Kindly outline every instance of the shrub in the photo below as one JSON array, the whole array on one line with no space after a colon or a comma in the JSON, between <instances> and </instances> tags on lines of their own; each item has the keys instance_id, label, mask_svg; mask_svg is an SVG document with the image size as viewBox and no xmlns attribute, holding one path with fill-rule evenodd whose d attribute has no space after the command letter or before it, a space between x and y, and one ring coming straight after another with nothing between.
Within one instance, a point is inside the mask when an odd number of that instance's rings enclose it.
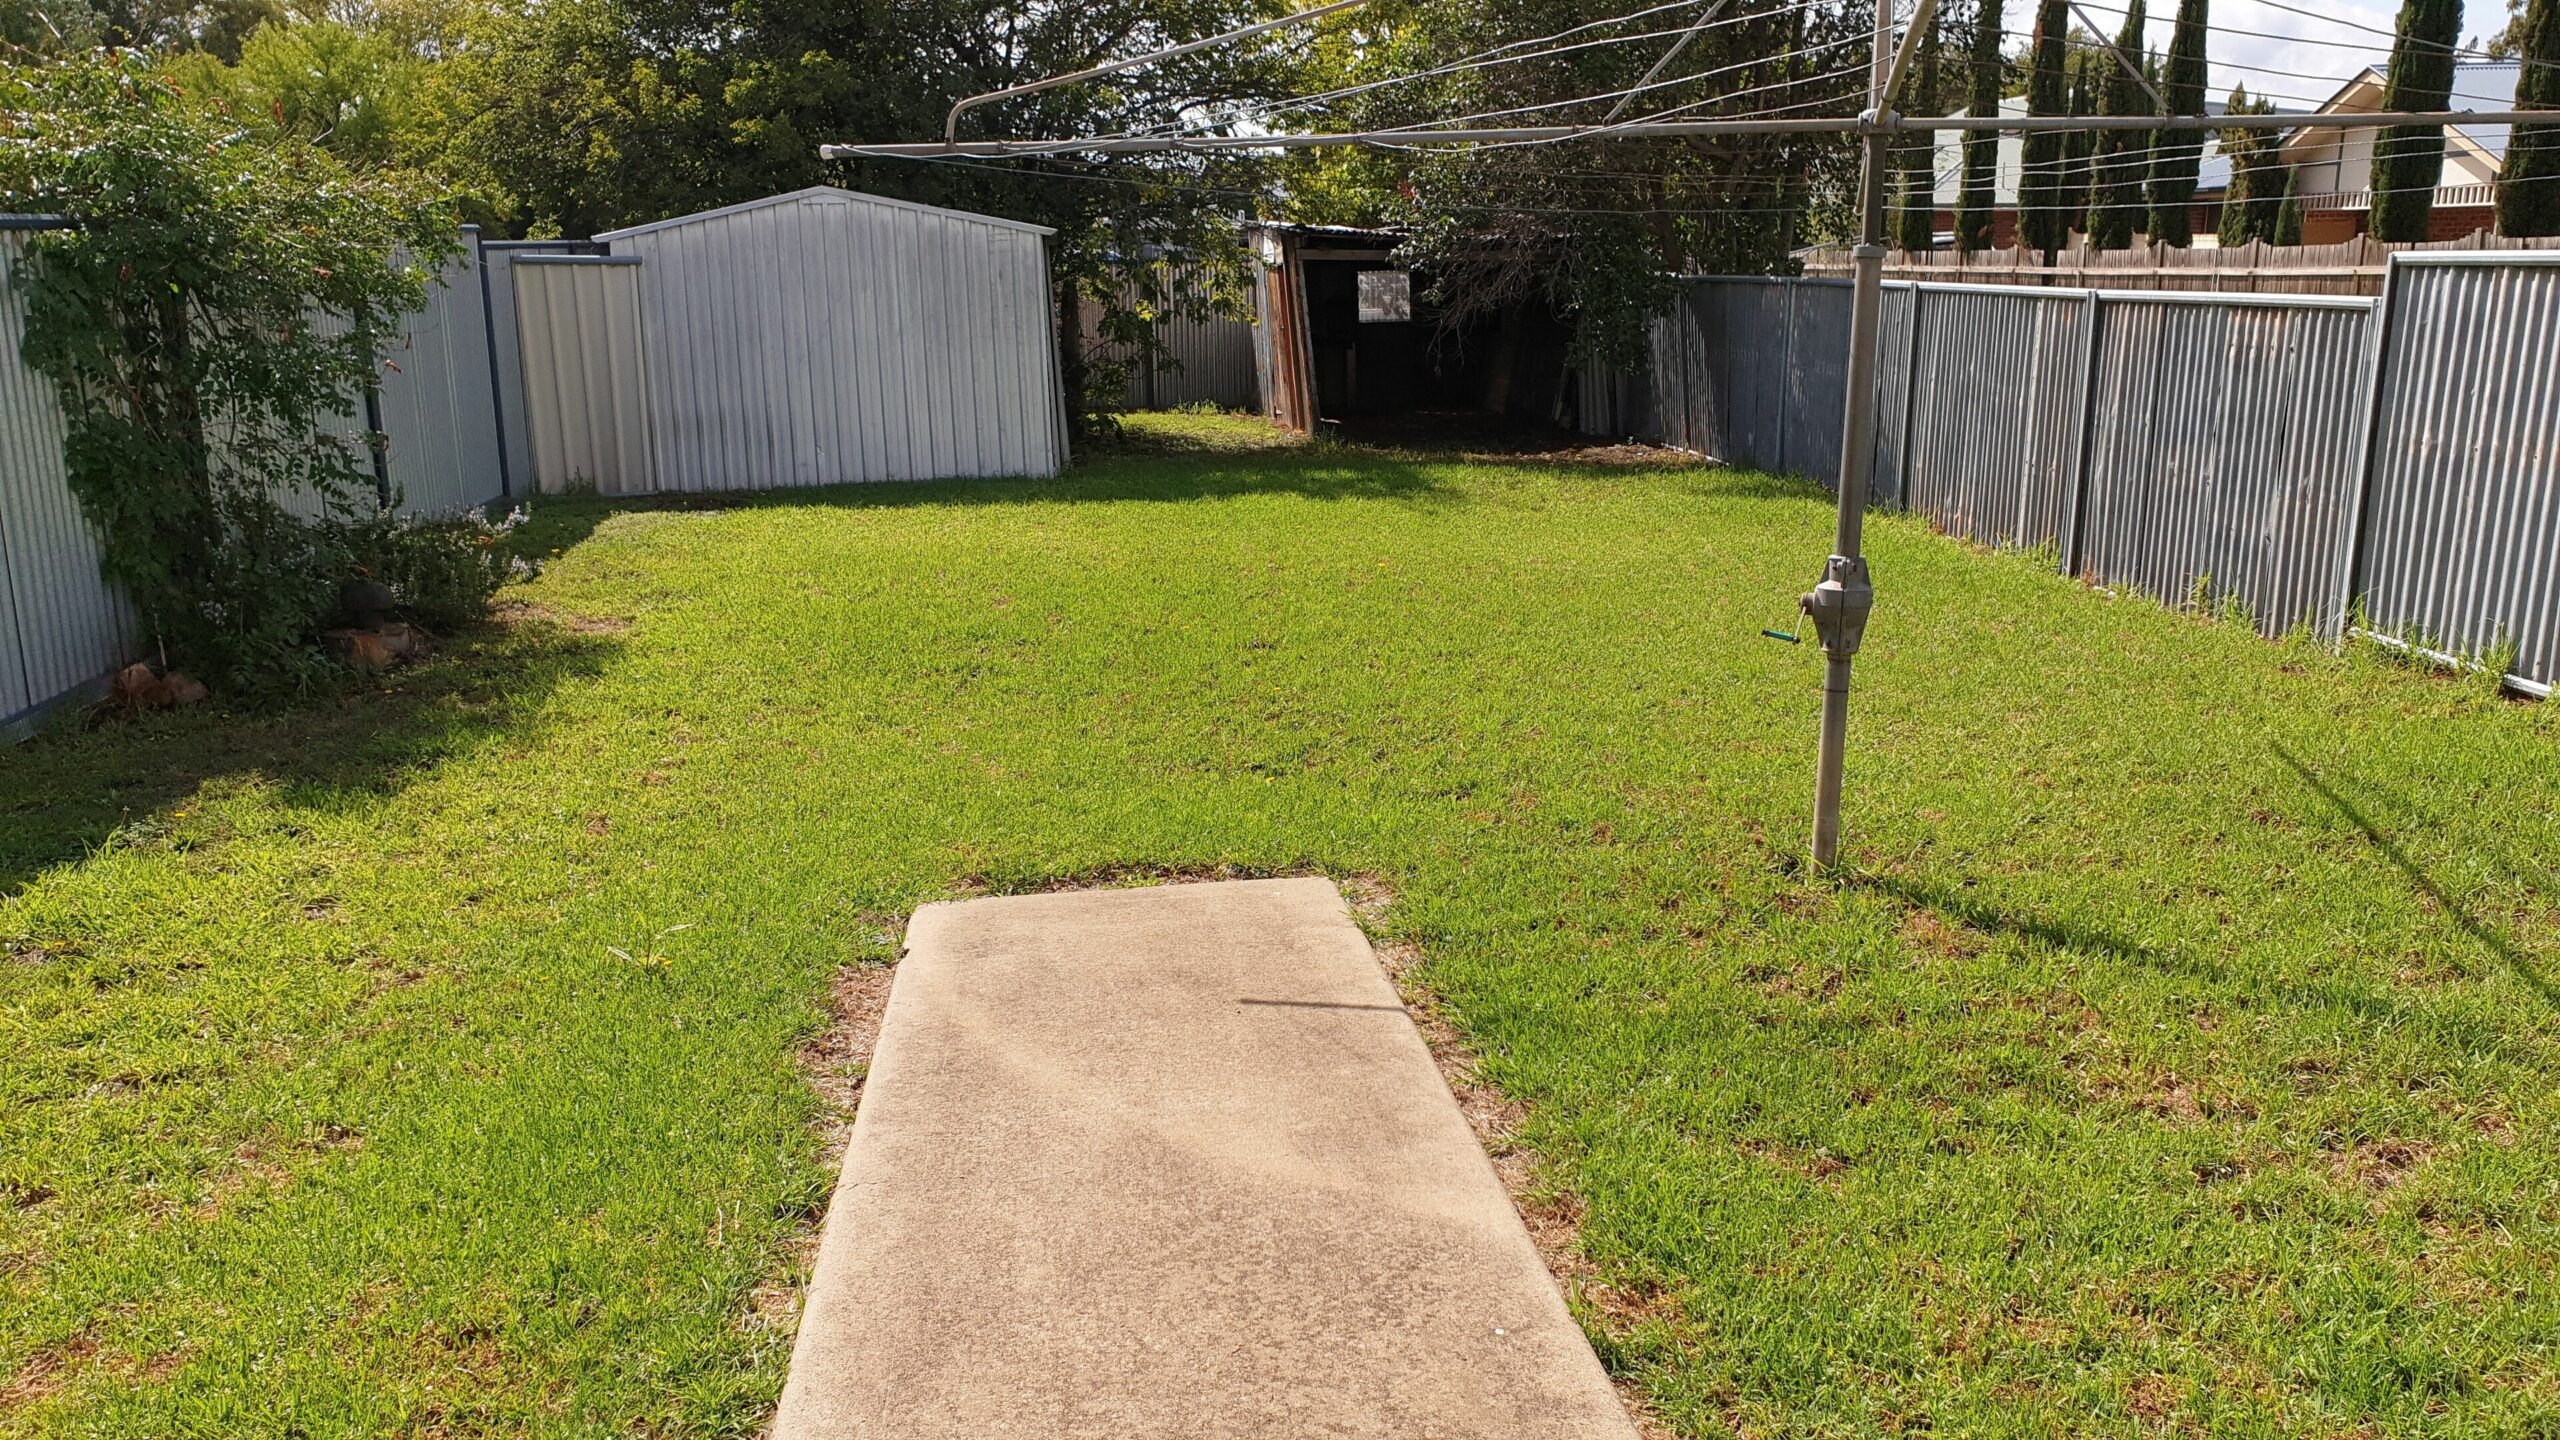
<instances>
[{"instance_id":1,"label":"shrub","mask_svg":"<svg viewBox=\"0 0 2560 1440\"><path fill-rule=\"evenodd\" d=\"M432 632L447 632L466 627L485 616L491 599L510 574L510 555L500 542L525 513L518 509L505 522L493 523L476 513L450 517L402 517L386 511L351 528L351 558L358 572L390 588L398 615Z\"/></svg>"},{"instance_id":2,"label":"shrub","mask_svg":"<svg viewBox=\"0 0 2560 1440\"><path fill-rule=\"evenodd\" d=\"M414 176L355 172L307 141L261 133L181 90L141 55L95 52L0 71L0 210L59 214L74 227L37 236L18 275L29 300L24 359L51 379L69 422L64 452L72 491L101 538L105 573L131 597L156 648L213 681L242 689L304 688L327 668L316 639L353 567L358 521L379 508L368 445L380 442L353 423L377 362L375 340L425 303L426 269L456 243L451 215Z\"/></svg>"}]
</instances>

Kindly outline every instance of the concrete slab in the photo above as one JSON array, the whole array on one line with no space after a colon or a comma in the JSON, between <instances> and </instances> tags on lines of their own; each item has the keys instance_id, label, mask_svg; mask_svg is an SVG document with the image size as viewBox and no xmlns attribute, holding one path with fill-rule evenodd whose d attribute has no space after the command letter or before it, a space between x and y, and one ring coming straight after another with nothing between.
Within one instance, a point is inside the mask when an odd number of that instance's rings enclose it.
<instances>
[{"instance_id":1,"label":"concrete slab","mask_svg":"<svg viewBox=\"0 0 2560 1440\"><path fill-rule=\"evenodd\" d=\"M775 1432L777 1440L1027 1437L1412 1437L1416 1440L1632 1440L1635 1432L1380 966L1329 881L1296 879L1053 894L928 905L912 921L817 1263Z\"/></svg>"}]
</instances>

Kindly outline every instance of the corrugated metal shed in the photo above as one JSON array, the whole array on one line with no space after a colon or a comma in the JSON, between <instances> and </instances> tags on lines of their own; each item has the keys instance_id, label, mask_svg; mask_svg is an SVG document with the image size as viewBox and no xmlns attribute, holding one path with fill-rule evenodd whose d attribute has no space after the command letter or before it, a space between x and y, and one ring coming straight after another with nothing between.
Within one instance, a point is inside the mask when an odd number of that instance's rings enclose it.
<instances>
[{"instance_id":1,"label":"corrugated metal shed","mask_svg":"<svg viewBox=\"0 0 2560 1440\"><path fill-rule=\"evenodd\" d=\"M553 493L590 486L608 495L644 493L655 488L648 437L646 363L640 316L640 260L628 257L546 255L516 257L510 269L524 386L521 411L532 479L542 491Z\"/></svg>"},{"instance_id":2,"label":"corrugated metal shed","mask_svg":"<svg viewBox=\"0 0 2560 1440\"><path fill-rule=\"evenodd\" d=\"M654 484L668 490L752 489L855 481L1054 474L1066 460L1044 227L821 187L597 236L617 255L640 260L641 328Z\"/></svg>"}]
</instances>

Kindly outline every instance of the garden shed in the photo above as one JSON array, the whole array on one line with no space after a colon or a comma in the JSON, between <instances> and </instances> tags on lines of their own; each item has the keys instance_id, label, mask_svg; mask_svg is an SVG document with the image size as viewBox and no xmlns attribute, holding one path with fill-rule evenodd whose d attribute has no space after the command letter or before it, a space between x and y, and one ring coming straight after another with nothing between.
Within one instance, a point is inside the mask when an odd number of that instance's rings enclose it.
<instances>
[{"instance_id":1,"label":"garden shed","mask_svg":"<svg viewBox=\"0 0 2560 1440\"><path fill-rule=\"evenodd\" d=\"M1044 227L821 186L595 236L604 255L516 255L511 265L530 451L543 490L590 483L607 493L756 489L863 481L1055 474L1067 457Z\"/></svg>"}]
</instances>

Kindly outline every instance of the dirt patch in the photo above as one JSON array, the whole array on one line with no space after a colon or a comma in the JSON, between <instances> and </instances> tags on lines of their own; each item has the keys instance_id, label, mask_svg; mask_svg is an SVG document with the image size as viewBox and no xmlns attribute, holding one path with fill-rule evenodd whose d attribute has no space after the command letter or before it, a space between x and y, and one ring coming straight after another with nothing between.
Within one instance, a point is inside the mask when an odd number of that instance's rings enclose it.
<instances>
[{"instance_id":1,"label":"dirt patch","mask_svg":"<svg viewBox=\"0 0 2560 1440\"><path fill-rule=\"evenodd\" d=\"M1678 1314L1677 1297L1657 1290L1624 1290L1601 1281L1579 1246L1579 1224L1585 1207L1579 1197L1542 1182L1534 1156L1518 1139L1529 1111L1486 1080L1462 1036L1415 972L1420 956L1412 945L1378 937L1375 926L1393 903L1393 890L1375 875L1356 875L1338 883L1423 1038L1451 1092L1509 1194L1532 1239L1560 1289L1598 1309L1613 1330L1624 1331L1650 1320L1669 1320ZM1654 1415L1631 1381L1612 1377L1622 1403L1643 1440L1673 1440L1674 1432Z\"/></svg>"},{"instance_id":2,"label":"dirt patch","mask_svg":"<svg viewBox=\"0 0 2560 1440\"><path fill-rule=\"evenodd\" d=\"M2377 1209L2392 1191L2411 1177L2433 1152L2424 1143L2398 1139L2366 1142L2330 1155L2329 1163L2333 1175L2341 1182L2366 1193Z\"/></svg>"},{"instance_id":3,"label":"dirt patch","mask_svg":"<svg viewBox=\"0 0 2560 1440\"><path fill-rule=\"evenodd\" d=\"M788 1242L781 1271L757 1287L750 1297L749 1328L771 1335L775 1344L787 1344L796 1327L826 1208L846 1151L895 972L894 959L856 961L838 972L831 990L829 1024L803 1046L797 1058L808 1083L823 1102L818 1126L825 1191L800 1217ZM904 924L891 918L864 916L865 930L885 931L893 948Z\"/></svg>"},{"instance_id":4,"label":"dirt patch","mask_svg":"<svg viewBox=\"0 0 2560 1440\"><path fill-rule=\"evenodd\" d=\"M53 1346L38 1350L23 1363L16 1374L0 1387L0 1412L42 1402L59 1393L68 1383L73 1373L97 1351L96 1341L84 1335L76 1335Z\"/></svg>"}]
</instances>

